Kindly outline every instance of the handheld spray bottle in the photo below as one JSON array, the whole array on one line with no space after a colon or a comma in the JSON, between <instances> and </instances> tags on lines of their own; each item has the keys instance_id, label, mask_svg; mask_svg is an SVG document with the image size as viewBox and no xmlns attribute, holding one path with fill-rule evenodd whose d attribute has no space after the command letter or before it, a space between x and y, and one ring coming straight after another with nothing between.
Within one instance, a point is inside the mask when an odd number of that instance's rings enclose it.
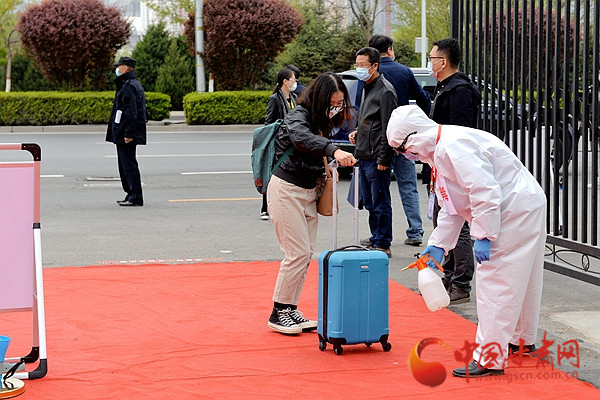
<instances>
[{"instance_id":1,"label":"handheld spray bottle","mask_svg":"<svg viewBox=\"0 0 600 400\"><path fill-rule=\"evenodd\" d=\"M433 312L449 305L450 301L449 296L445 288L441 279L426 263L431 259L442 272L443 268L438 263L427 254L426 254L415 261L408 266L402 269L401 271L416 267L418 270L418 287L424 299L429 310ZM415 256L419 256L418 252Z\"/></svg>"}]
</instances>

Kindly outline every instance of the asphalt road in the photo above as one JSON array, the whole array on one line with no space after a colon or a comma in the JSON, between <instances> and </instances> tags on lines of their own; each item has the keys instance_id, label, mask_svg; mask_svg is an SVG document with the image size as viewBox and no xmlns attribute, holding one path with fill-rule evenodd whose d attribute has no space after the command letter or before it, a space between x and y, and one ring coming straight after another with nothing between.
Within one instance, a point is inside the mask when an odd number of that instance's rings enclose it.
<instances>
[{"instance_id":1,"label":"asphalt road","mask_svg":"<svg viewBox=\"0 0 600 400\"><path fill-rule=\"evenodd\" d=\"M167 125L153 123L149 125L149 145L137 147L146 205L133 208L119 207L116 202L125 196L119 184L115 146L104 141L105 126L0 127L0 143L38 143L42 149L41 209L43 263L45 268L110 264L171 263L261 260L279 260L282 255L270 221L259 221L261 198L252 185L250 154L252 126L203 127L178 124ZM538 346L544 335L555 342L550 350L557 351L559 345L576 338L579 348L579 368L574 367L563 358L560 368L577 372L578 377L600 387L600 288L546 270ZM415 270L399 271L415 259L412 255L425 247L404 246L406 224L396 186L393 181L394 233L390 271L392 279L415 291L417 287ZM353 244L353 209L345 202L349 181L343 178L339 185L340 204L338 245ZM317 254L331 247L332 237L331 217L320 219ZM474 291L472 301L449 309L477 323ZM359 238L369 237L366 211L361 211L359 218ZM0 161L28 158L21 152L0 152ZM420 184L422 213L426 214L425 188ZM427 238L433 227L426 218L424 224Z\"/></svg>"}]
</instances>

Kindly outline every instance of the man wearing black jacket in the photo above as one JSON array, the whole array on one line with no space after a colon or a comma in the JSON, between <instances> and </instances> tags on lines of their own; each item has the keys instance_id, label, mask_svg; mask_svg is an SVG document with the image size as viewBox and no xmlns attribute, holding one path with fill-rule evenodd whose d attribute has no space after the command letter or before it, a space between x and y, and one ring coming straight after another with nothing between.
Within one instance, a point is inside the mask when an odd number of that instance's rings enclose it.
<instances>
[{"instance_id":1,"label":"man wearing black jacket","mask_svg":"<svg viewBox=\"0 0 600 400\"><path fill-rule=\"evenodd\" d=\"M429 116L436 122L443 125L455 125L476 128L480 113L481 97L479 89L474 85L469 77L459 71L458 66L460 62L461 55L459 43L456 39L450 38L434 42L429 58L429 67L433 74L438 80L435 99ZM465 221L455 248L448 253L443 264L444 272L443 282L449 293L451 304L458 304L470 301L471 282L474 272L474 260L469 225ZM434 205L433 222L437 227L437 218L440 208L436 200Z\"/></svg>"},{"instance_id":2,"label":"man wearing black jacket","mask_svg":"<svg viewBox=\"0 0 600 400\"><path fill-rule=\"evenodd\" d=\"M136 156L136 145L146 145L146 100L144 90L140 83L136 78L135 69L136 61L129 57L121 57L118 62L114 64L116 68L115 73L117 77L115 81L117 89L105 140L116 144L120 177L123 189L127 194L124 200L116 201L121 206L143 206L143 197L140 173Z\"/></svg>"},{"instance_id":3,"label":"man wearing black jacket","mask_svg":"<svg viewBox=\"0 0 600 400\"><path fill-rule=\"evenodd\" d=\"M370 242L371 248L383 251L391 258L392 226L392 213L390 189L391 176L389 170L395 151L389 146L386 135L387 125L392 112L398 105L397 95L392 84L379 73L380 53L376 48L366 47L359 50L356 54L356 70L358 78L365 82L363 99L359 114L357 131L352 132L349 136L350 142L356 145L354 156L360 161L359 168L359 182L365 209L369 210L369 225L371 233Z\"/></svg>"}]
</instances>

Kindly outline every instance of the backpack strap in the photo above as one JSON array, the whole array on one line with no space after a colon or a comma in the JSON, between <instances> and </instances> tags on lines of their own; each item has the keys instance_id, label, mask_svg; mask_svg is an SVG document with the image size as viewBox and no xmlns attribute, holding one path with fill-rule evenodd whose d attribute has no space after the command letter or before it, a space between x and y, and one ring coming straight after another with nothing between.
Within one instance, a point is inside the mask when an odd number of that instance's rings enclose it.
<instances>
[{"instance_id":1,"label":"backpack strap","mask_svg":"<svg viewBox=\"0 0 600 400\"><path fill-rule=\"evenodd\" d=\"M282 156L276 163L271 170L271 174L273 174L273 173L281 164L293 151L294 150L294 146L293 146L286 150L286 151Z\"/></svg>"}]
</instances>

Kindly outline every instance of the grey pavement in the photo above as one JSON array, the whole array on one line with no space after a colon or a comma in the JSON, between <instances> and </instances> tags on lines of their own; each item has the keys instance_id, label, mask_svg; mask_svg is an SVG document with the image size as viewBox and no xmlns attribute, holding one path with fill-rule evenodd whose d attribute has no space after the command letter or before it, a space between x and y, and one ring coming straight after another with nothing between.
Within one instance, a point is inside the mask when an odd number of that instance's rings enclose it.
<instances>
[{"instance_id":1,"label":"grey pavement","mask_svg":"<svg viewBox=\"0 0 600 400\"><path fill-rule=\"evenodd\" d=\"M173 174L168 171L144 173L150 169L150 161L140 160L145 188L146 206L126 211L114 205L115 196L120 195L119 185L114 176L108 176L104 182L75 176L58 181L49 178L42 181L42 233L44 268L116 263L135 264L146 262L178 263L187 262L217 262L257 260L274 261L282 259L271 222L258 220L260 197L250 183L248 159L238 173L226 176ZM556 366L600 387L600 287L545 270L538 348L544 336L553 343L550 348ZM148 129L151 134L176 138L214 138L223 135L237 139L246 147L251 140L252 125L218 126L197 126L185 124L182 113L174 113L169 120L149 122ZM395 239L391 247L393 256L390 262L390 277L410 290L417 291L417 274L415 270L399 271L415 259L413 253L424 250L425 244L418 247L403 245L406 222L403 215L396 184L392 182ZM81 125L75 126L17 127L0 127L0 142L26 142L30 139L39 140L45 133L55 135L52 140L63 140L83 136L103 141L104 125ZM339 183L340 209L338 225L338 245L353 244L353 210L345 201L349 183L346 178ZM320 219L316 254L331 248L332 226L330 217ZM579 348L579 367L571 366L572 360L562 359L558 366L558 347L575 339ZM448 309L477 324L475 293L477 287L473 281L472 301ZM369 235L366 210L359 213L359 238L365 238ZM422 215L426 215L427 201L424 185L419 185ZM124 241L121 232L133 228L138 233ZM431 222L424 217L425 239L432 232ZM401 338L402 332L391 332L395 336ZM107 143L106 152L114 151ZM106 162L117 164L115 159ZM475 338L464 337L471 342Z\"/></svg>"}]
</instances>

